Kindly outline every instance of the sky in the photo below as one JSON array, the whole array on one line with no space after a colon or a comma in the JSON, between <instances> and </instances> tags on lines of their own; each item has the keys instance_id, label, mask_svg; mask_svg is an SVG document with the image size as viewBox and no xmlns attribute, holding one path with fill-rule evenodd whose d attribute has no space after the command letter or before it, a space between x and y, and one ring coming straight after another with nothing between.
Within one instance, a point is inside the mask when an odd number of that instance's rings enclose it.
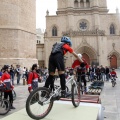
<instances>
[{"instance_id":1,"label":"sky","mask_svg":"<svg viewBox=\"0 0 120 120\"><path fill-rule=\"evenodd\" d=\"M46 25L46 21L45 17L46 15L46 11L49 10L49 15L56 15L57 7L57 0L36 0L36 28L42 28L40 29L45 30ZM107 6L108 8L110 13L115 13L116 8L119 8L119 12L120 10L120 0L107 0Z\"/></svg>"}]
</instances>

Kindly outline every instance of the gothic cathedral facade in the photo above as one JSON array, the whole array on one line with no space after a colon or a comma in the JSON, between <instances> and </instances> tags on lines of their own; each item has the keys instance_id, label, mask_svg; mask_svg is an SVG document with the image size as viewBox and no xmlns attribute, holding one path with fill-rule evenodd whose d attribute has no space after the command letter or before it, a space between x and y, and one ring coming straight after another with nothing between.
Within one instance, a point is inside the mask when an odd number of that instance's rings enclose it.
<instances>
[{"instance_id":1,"label":"gothic cathedral facade","mask_svg":"<svg viewBox=\"0 0 120 120\"><path fill-rule=\"evenodd\" d=\"M49 57L52 47L52 45L56 42L60 42L61 36L65 35L70 37L72 41L72 47L76 53L82 53L84 58L86 59L89 64L94 65L92 64L99 65L108 66L116 68L120 67L120 19L120 15L118 9L116 9L116 13L108 13L107 4L106 0L58 0L58 7L56 13L56 15L50 16L48 11L47 10L46 19L46 30L44 35L45 39L45 64L47 67ZM68 53L65 58L67 59L66 65L67 67L71 67L71 65L75 58L69 53Z\"/></svg>"}]
</instances>

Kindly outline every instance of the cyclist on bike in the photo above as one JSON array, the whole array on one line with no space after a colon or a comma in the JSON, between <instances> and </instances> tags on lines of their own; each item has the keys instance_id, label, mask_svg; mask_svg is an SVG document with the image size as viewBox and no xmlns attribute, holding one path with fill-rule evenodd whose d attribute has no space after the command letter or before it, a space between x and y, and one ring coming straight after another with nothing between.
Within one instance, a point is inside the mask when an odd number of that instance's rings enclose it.
<instances>
[{"instance_id":1,"label":"cyclist on bike","mask_svg":"<svg viewBox=\"0 0 120 120\"><path fill-rule=\"evenodd\" d=\"M77 81L78 83L81 78L81 81L85 82L84 83L84 88L86 89L84 89L86 93L87 90L86 85L87 85L85 77L86 76L86 72L89 72L89 66L85 59L83 58L81 54L78 54L79 58L80 58L85 62L81 62L77 60L74 61L72 65L72 68L75 68L77 77Z\"/></svg>"},{"instance_id":2,"label":"cyclist on bike","mask_svg":"<svg viewBox=\"0 0 120 120\"><path fill-rule=\"evenodd\" d=\"M112 67L112 72L110 72L110 76L113 78L117 78L117 74L114 67L113 69Z\"/></svg>"},{"instance_id":3,"label":"cyclist on bike","mask_svg":"<svg viewBox=\"0 0 120 120\"><path fill-rule=\"evenodd\" d=\"M56 68L58 69L58 73L60 78L61 89L62 89L61 93L61 97L66 97L66 90L65 92L66 86L65 88L66 84L65 86L66 83L65 78L65 70L64 59L64 55L68 52L69 52L75 56L79 61L83 62L84 61L80 58L78 56L71 47L72 45L71 39L69 37L65 36L64 35L61 39L61 43L55 43L53 46L49 59L49 75L47 79L46 78L45 86L43 86L49 88L49 85L54 83L52 83L53 81Z\"/></svg>"},{"instance_id":4,"label":"cyclist on bike","mask_svg":"<svg viewBox=\"0 0 120 120\"><path fill-rule=\"evenodd\" d=\"M6 90L4 92L4 98L7 99L9 95L9 100L11 105L11 109L15 109L15 107L13 107L13 96L12 91L14 87L15 86L11 85L11 78L9 73L10 71L10 66L8 65L4 65L3 69L4 71L4 72L1 78L1 82L0 83L3 83L6 88Z\"/></svg>"}]
</instances>

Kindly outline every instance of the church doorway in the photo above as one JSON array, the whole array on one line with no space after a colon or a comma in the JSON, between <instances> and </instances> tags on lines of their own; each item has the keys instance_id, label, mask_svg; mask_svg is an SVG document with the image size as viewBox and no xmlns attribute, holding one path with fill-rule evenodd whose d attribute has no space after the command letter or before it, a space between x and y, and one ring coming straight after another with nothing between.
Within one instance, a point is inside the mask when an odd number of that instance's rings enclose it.
<instances>
[{"instance_id":1,"label":"church doorway","mask_svg":"<svg viewBox=\"0 0 120 120\"><path fill-rule=\"evenodd\" d=\"M114 55L112 55L110 61L110 67L113 68L117 68L117 57Z\"/></svg>"},{"instance_id":2,"label":"church doorway","mask_svg":"<svg viewBox=\"0 0 120 120\"><path fill-rule=\"evenodd\" d=\"M90 60L89 56L85 53L82 54L82 55L85 60L86 60L89 65L90 65Z\"/></svg>"}]
</instances>

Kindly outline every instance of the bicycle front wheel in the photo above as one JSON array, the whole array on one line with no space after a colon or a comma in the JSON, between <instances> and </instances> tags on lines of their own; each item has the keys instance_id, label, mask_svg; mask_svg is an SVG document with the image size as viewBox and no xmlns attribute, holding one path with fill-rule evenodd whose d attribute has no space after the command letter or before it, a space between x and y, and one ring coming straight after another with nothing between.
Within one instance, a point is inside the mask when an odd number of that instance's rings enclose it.
<instances>
[{"instance_id":1,"label":"bicycle front wheel","mask_svg":"<svg viewBox=\"0 0 120 120\"><path fill-rule=\"evenodd\" d=\"M78 107L80 102L80 86L78 84L78 86L74 84L72 86L72 102L74 106L74 107Z\"/></svg>"},{"instance_id":2,"label":"bicycle front wheel","mask_svg":"<svg viewBox=\"0 0 120 120\"><path fill-rule=\"evenodd\" d=\"M13 96L13 100L16 100L16 93L13 89L12 91Z\"/></svg>"},{"instance_id":3,"label":"bicycle front wheel","mask_svg":"<svg viewBox=\"0 0 120 120\"><path fill-rule=\"evenodd\" d=\"M4 115L7 114L10 110L10 102L6 99L4 99L0 101L0 115Z\"/></svg>"},{"instance_id":4,"label":"bicycle front wheel","mask_svg":"<svg viewBox=\"0 0 120 120\"><path fill-rule=\"evenodd\" d=\"M41 87L34 90L34 91L30 93L29 97L27 98L26 105L26 109L27 113L31 118L39 120L37 119L41 119L48 115L48 114L51 110L53 105L53 101L51 101L46 104L43 103L45 102L49 99L50 95L50 92L47 88Z\"/></svg>"}]
</instances>

